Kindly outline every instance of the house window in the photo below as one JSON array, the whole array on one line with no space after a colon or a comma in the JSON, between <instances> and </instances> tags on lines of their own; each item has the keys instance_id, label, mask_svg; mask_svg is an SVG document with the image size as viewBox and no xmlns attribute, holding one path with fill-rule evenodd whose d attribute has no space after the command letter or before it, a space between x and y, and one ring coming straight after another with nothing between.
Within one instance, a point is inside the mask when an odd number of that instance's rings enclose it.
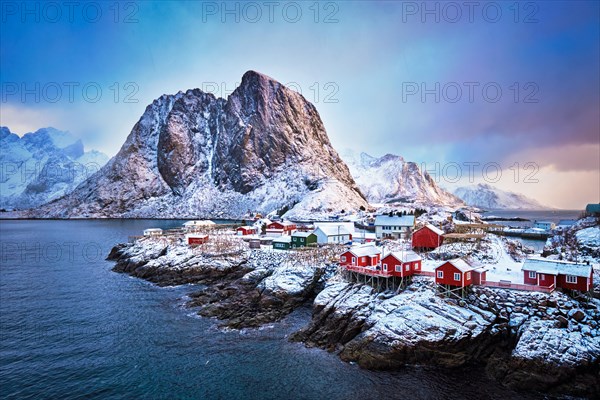
<instances>
[{"instance_id":1,"label":"house window","mask_svg":"<svg viewBox=\"0 0 600 400\"><path fill-rule=\"evenodd\" d=\"M356 264L356 258L354 257L352 257L352 264Z\"/></svg>"},{"instance_id":2,"label":"house window","mask_svg":"<svg viewBox=\"0 0 600 400\"><path fill-rule=\"evenodd\" d=\"M365 262L366 261L366 257L362 257L362 260L360 261Z\"/></svg>"},{"instance_id":3,"label":"house window","mask_svg":"<svg viewBox=\"0 0 600 400\"><path fill-rule=\"evenodd\" d=\"M466 275L466 280L470 280L471 278L471 272L468 272Z\"/></svg>"},{"instance_id":4,"label":"house window","mask_svg":"<svg viewBox=\"0 0 600 400\"><path fill-rule=\"evenodd\" d=\"M437 278L442 279L443 279L443 271L438 271L437 274Z\"/></svg>"},{"instance_id":5,"label":"house window","mask_svg":"<svg viewBox=\"0 0 600 400\"><path fill-rule=\"evenodd\" d=\"M545 280L545 275L543 274L541 274L541 280Z\"/></svg>"},{"instance_id":6,"label":"house window","mask_svg":"<svg viewBox=\"0 0 600 400\"><path fill-rule=\"evenodd\" d=\"M388 270L387 263L384 263L383 266L384 271L387 271Z\"/></svg>"},{"instance_id":7,"label":"house window","mask_svg":"<svg viewBox=\"0 0 600 400\"><path fill-rule=\"evenodd\" d=\"M454 273L454 279L455 281L459 281L461 280L460 273Z\"/></svg>"},{"instance_id":8,"label":"house window","mask_svg":"<svg viewBox=\"0 0 600 400\"><path fill-rule=\"evenodd\" d=\"M410 265L406 265L405 267L405 271L409 271L410 269Z\"/></svg>"},{"instance_id":9,"label":"house window","mask_svg":"<svg viewBox=\"0 0 600 400\"><path fill-rule=\"evenodd\" d=\"M536 278L536 272L534 271L529 271L529 278L534 279Z\"/></svg>"},{"instance_id":10,"label":"house window","mask_svg":"<svg viewBox=\"0 0 600 400\"><path fill-rule=\"evenodd\" d=\"M396 265L395 268L396 272L401 272L401 265Z\"/></svg>"},{"instance_id":11,"label":"house window","mask_svg":"<svg viewBox=\"0 0 600 400\"><path fill-rule=\"evenodd\" d=\"M566 281L567 283L576 284L577 282L577 277L572 275L566 275Z\"/></svg>"},{"instance_id":12,"label":"house window","mask_svg":"<svg viewBox=\"0 0 600 400\"><path fill-rule=\"evenodd\" d=\"M341 259L342 262L346 262L346 256L342 256Z\"/></svg>"}]
</instances>

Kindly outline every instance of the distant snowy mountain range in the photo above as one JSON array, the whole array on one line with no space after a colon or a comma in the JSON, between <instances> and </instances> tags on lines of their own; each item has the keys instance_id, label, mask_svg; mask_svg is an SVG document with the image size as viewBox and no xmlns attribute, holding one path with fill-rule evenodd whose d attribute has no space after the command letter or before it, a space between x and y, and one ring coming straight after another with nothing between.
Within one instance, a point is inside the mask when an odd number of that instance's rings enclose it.
<instances>
[{"instance_id":1,"label":"distant snowy mountain range","mask_svg":"<svg viewBox=\"0 0 600 400\"><path fill-rule=\"evenodd\" d=\"M533 199L527 197L521 194L505 191L484 183L480 184L456 188L453 193L460 198L468 205L488 210L513 209L531 210L550 209L551 207L544 205Z\"/></svg>"},{"instance_id":2,"label":"distant snowy mountain range","mask_svg":"<svg viewBox=\"0 0 600 400\"><path fill-rule=\"evenodd\" d=\"M21 137L13 133L6 127L0 127L0 209L25 209L35 207L58 198L70 192L83 181L103 166L108 161L108 157L102 153L94 150L85 152L82 141L69 133L52 128L44 128L32 133L27 133Z\"/></svg>"},{"instance_id":3,"label":"distant snowy mountain range","mask_svg":"<svg viewBox=\"0 0 600 400\"><path fill-rule=\"evenodd\" d=\"M360 189L370 203L375 204L402 204L423 207L442 206L455 207L464 205L462 200L438 186L426 171L421 171L418 165L414 162L405 161L401 156L387 154L379 158L373 157L366 153L357 154L346 150L342 155L348 166L352 175Z\"/></svg>"}]
</instances>

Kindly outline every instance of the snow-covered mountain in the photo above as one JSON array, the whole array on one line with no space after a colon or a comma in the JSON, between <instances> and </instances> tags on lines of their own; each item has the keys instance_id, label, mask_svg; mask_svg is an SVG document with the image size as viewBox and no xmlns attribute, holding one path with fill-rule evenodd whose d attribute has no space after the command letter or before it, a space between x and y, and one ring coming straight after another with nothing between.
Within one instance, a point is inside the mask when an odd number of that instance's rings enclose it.
<instances>
[{"instance_id":1,"label":"snow-covered mountain","mask_svg":"<svg viewBox=\"0 0 600 400\"><path fill-rule=\"evenodd\" d=\"M269 77L253 71L244 74L240 85L226 100L195 89L173 95L163 95L148 106L116 156L104 167L70 194L33 212L34 217L175 217L181 218L204 217L241 217L250 210L264 212L289 208L288 217L318 218L318 213L356 209L367 204L347 168L331 145L316 108L302 96Z\"/></svg>"},{"instance_id":2,"label":"snow-covered mountain","mask_svg":"<svg viewBox=\"0 0 600 400\"><path fill-rule=\"evenodd\" d=\"M552 207L543 205L537 201L520 194L499 189L485 183L478 183L480 184L461 187L454 190L454 194L463 200L468 205L488 210L503 209L516 209L531 210L548 209Z\"/></svg>"},{"instance_id":3,"label":"snow-covered mountain","mask_svg":"<svg viewBox=\"0 0 600 400\"><path fill-rule=\"evenodd\" d=\"M53 128L44 128L32 133L28 133L20 137L10 131L8 127L0 127L0 208L7 209L23 209L35 207L60 197L71 191L84 180L100 169L109 160L106 155L97 151L84 152L83 143L68 132L64 132Z\"/></svg>"},{"instance_id":4,"label":"snow-covered mountain","mask_svg":"<svg viewBox=\"0 0 600 400\"><path fill-rule=\"evenodd\" d=\"M379 204L411 204L417 206L446 206L453 207L463 205L462 201L452 194L439 187L426 171L422 171L416 163L406 161L400 156L387 154L379 158L373 157L363 152L358 155L350 151L345 151L342 156L346 162L358 186L369 202Z\"/></svg>"}]
</instances>

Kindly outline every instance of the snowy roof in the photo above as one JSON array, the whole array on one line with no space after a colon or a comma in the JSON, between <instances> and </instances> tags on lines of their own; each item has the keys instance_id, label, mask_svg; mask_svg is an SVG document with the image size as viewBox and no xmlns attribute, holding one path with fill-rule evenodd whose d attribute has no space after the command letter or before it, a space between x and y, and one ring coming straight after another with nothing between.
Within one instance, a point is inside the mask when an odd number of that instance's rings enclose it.
<instances>
[{"instance_id":1,"label":"snowy roof","mask_svg":"<svg viewBox=\"0 0 600 400\"><path fill-rule=\"evenodd\" d=\"M565 261L544 259L542 258L533 257L525 260L522 269L524 271L534 271L551 275L571 275L585 277L589 277L592 272L592 265L578 263Z\"/></svg>"},{"instance_id":2,"label":"snowy roof","mask_svg":"<svg viewBox=\"0 0 600 400\"><path fill-rule=\"evenodd\" d=\"M185 227L192 226L203 226L214 225L216 224L212 221L208 220L195 220L191 221L188 221L183 224Z\"/></svg>"},{"instance_id":3,"label":"snowy roof","mask_svg":"<svg viewBox=\"0 0 600 400\"><path fill-rule=\"evenodd\" d=\"M185 237L188 238L199 238L201 239L208 238L208 235L202 234L186 234Z\"/></svg>"},{"instance_id":4,"label":"snowy roof","mask_svg":"<svg viewBox=\"0 0 600 400\"><path fill-rule=\"evenodd\" d=\"M314 232L303 232L297 231L291 234L293 235L291 236L296 237L307 237L314 234L312 233Z\"/></svg>"},{"instance_id":5,"label":"snowy roof","mask_svg":"<svg viewBox=\"0 0 600 400\"><path fill-rule=\"evenodd\" d=\"M290 226L295 226L296 224L292 222L288 221L274 221L270 223L274 223L279 224L285 227Z\"/></svg>"},{"instance_id":6,"label":"snowy roof","mask_svg":"<svg viewBox=\"0 0 600 400\"><path fill-rule=\"evenodd\" d=\"M145 229L144 232L148 232L148 233L152 232L154 233L158 232L162 232L162 229L160 228L147 228L149 229Z\"/></svg>"},{"instance_id":7,"label":"snowy roof","mask_svg":"<svg viewBox=\"0 0 600 400\"><path fill-rule=\"evenodd\" d=\"M427 223L426 225L418 229L418 230L422 229L426 227L438 235L440 235L440 236L445 234L445 232L431 224Z\"/></svg>"},{"instance_id":8,"label":"snowy roof","mask_svg":"<svg viewBox=\"0 0 600 400\"><path fill-rule=\"evenodd\" d=\"M291 243L291 237L287 235L285 235L273 239L272 241L274 242L283 243Z\"/></svg>"},{"instance_id":9,"label":"snowy roof","mask_svg":"<svg viewBox=\"0 0 600 400\"><path fill-rule=\"evenodd\" d=\"M241 226L236 229L247 229L245 230L251 229L253 230L257 228L253 226Z\"/></svg>"},{"instance_id":10,"label":"snowy roof","mask_svg":"<svg viewBox=\"0 0 600 400\"><path fill-rule=\"evenodd\" d=\"M436 269L448 262L462 272L466 272L478 269L478 267L475 267L469 264L464 260L460 258L456 258L456 259L446 261L439 265Z\"/></svg>"},{"instance_id":11,"label":"snowy roof","mask_svg":"<svg viewBox=\"0 0 600 400\"><path fill-rule=\"evenodd\" d=\"M318 227L314 231L319 230L325 234L327 236L331 236L348 235L352 234L342 225L323 225Z\"/></svg>"},{"instance_id":12,"label":"snowy roof","mask_svg":"<svg viewBox=\"0 0 600 400\"><path fill-rule=\"evenodd\" d=\"M347 251L349 251L353 254L358 257L367 256L373 256L381 253L381 251L376 247L372 245L368 244L364 245L353 246Z\"/></svg>"},{"instance_id":13,"label":"snowy roof","mask_svg":"<svg viewBox=\"0 0 600 400\"><path fill-rule=\"evenodd\" d=\"M419 255L412 251L405 251L401 252L393 252L389 254L391 255L400 261L404 263L407 262L418 261L422 259Z\"/></svg>"},{"instance_id":14,"label":"snowy roof","mask_svg":"<svg viewBox=\"0 0 600 400\"><path fill-rule=\"evenodd\" d=\"M376 216L374 224L377 225L381 225L404 226L414 226L415 219L414 215L392 216L394 217L383 215Z\"/></svg>"}]
</instances>

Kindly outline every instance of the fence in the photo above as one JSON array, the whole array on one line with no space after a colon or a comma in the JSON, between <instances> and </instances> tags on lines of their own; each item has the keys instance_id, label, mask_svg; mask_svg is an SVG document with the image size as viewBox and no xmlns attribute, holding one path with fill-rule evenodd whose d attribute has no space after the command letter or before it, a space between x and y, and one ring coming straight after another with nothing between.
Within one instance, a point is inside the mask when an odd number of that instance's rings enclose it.
<instances>
[{"instance_id":1,"label":"fence","mask_svg":"<svg viewBox=\"0 0 600 400\"><path fill-rule=\"evenodd\" d=\"M501 281L497 282L491 281L484 281L481 285L483 286L501 288L520 290L527 291L535 291L548 293L553 292L555 288L554 284L548 287L534 285L520 284L516 284L509 281Z\"/></svg>"}]
</instances>

